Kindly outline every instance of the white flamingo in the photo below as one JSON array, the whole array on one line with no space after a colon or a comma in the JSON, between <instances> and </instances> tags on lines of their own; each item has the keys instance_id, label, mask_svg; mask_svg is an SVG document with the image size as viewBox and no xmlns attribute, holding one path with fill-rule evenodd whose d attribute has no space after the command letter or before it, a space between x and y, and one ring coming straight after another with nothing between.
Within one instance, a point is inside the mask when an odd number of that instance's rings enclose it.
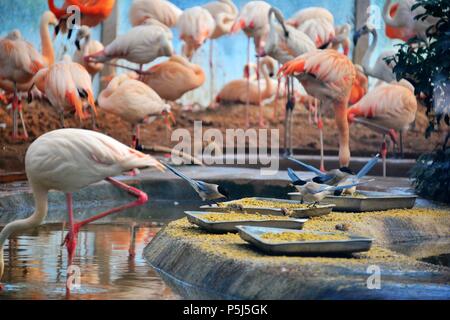
<instances>
[{"instance_id":1,"label":"white flamingo","mask_svg":"<svg viewBox=\"0 0 450 320\"><path fill-rule=\"evenodd\" d=\"M47 216L48 208L48 196L49 190L57 190L66 193L69 223L70 230L64 242L68 251L68 266L72 265L77 243L77 236L80 228L87 224L112 214L130 208L142 205L148 201L147 194L133 187L127 185L111 177L136 169L152 167L163 170L162 164L150 156L139 152L126 146L110 137L94 131L78 129L60 129L43 134L29 146L25 158L25 165L27 177L35 200L35 211L30 217L7 224L0 234L0 280L4 271L3 247L5 242L11 234L23 232L41 225ZM80 222L75 222L73 214L72 199L72 193L78 191L85 186L104 180L136 197L136 201L114 208Z\"/></svg>"}]
</instances>

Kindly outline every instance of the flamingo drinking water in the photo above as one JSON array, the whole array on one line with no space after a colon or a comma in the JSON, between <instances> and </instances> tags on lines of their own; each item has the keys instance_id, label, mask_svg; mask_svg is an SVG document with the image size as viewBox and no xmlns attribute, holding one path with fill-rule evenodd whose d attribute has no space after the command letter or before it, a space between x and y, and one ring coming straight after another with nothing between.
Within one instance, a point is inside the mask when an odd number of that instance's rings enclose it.
<instances>
[{"instance_id":1,"label":"flamingo drinking water","mask_svg":"<svg viewBox=\"0 0 450 320\"><path fill-rule=\"evenodd\" d=\"M37 227L43 223L47 215L48 209L48 194L51 189L66 193L69 224L70 229L64 242L68 252L68 266L72 265L76 250L78 234L81 227L117 212L145 204L148 200L147 195L143 192L111 177L119 175L130 170L150 167L164 170L164 166L152 157L132 149L105 135L97 132L79 129L59 129L42 135L30 145L25 157L26 174L35 199L35 210L33 214L25 219L12 222L6 225L0 233L0 280L4 272L3 247L5 242L12 233L19 233ZM135 201L109 210L80 222L75 222L72 204L72 193L78 191L84 187L103 180L137 198Z\"/></svg>"}]
</instances>

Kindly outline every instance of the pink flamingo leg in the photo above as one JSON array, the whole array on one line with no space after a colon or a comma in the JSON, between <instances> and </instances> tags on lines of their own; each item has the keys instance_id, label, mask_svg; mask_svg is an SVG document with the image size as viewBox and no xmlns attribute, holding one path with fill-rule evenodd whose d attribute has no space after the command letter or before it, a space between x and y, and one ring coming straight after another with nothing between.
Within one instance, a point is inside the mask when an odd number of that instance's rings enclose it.
<instances>
[{"instance_id":1,"label":"pink flamingo leg","mask_svg":"<svg viewBox=\"0 0 450 320\"><path fill-rule=\"evenodd\" d=\"M69 218L69 233L66 237L65 241L64 242L66 246L68 254L68 266L71 266L73 263L73 258L76 250L78 235L78 230L75 229L74 219L73 214L73 200L71 192L66 194L66 199Z\"/></svg>"},{"instance_id":2,"label":"pink flamingo leg","mask_svg":"<svg viewBox=\"0 0 450 320\"><path fill-rule=\"evenodd\" d=\"M386 135L384 135L383 140L384 140L381 147L381 151L383 167L383 177L386 177L387 171L386 158L387 160L387 148Z\"/></svg>"},{"instance_id":3,"label":"pink flamingo leg","mask_svg":"<svg viewBox=\"0 0 450 320\"><path fill-rule=\"evenodd\" d=\"M69 256L69 266L72 264L75 251L76 251L77 239L80 228L88 224L118 212L145 204L148 200L147 194L142 191L128 185L117 180L109 177L105 179L105 180L112 184L112 185L121 189L136 197L137 200L121 206L113 208L104 212L89 218L80 222L75 223L73 218L72 199L71 194L67 194L67 202L69 213L69 222L70 230L65 239L63 244L65 244L67 248Z\"/></svg>"},{"instance_id":4,"label":"pink flamingo leg","mask_svg":"<svg viewBox=\"0 0 450 320\"><path fill-rule=\"evenodd\" d=\"M26 126L23 115L23 106L21 101L19 101L18 108L18 110L22 126L23 130L23 138L24 140L28 140L28 133L26 127Z\"/></svg>"},{"instance_id":5,"label":"pink flamingo leg","mask_svg":"<svg viewBox=\"0 0 450 320\"><path fill-rule=\"evenodd\" d=\"M273 115L273 120L276 120L278 115L278 109L279 97L281 86L281 78L278 78L277 85L276 95L274 104Z\"/></svg>"},{"instance_id":6,"label":"pink flamingo leg","mask_svg":"<svg viewBox=\"0 0 450 320\"><path fill-rule=\"evenodd\" d=\"M131 226L131 233L129 251L129 257L131 258L135 257L136 253L135 247L136 247L135 243L136 239L136 234L137 228L136 223L133 223Z\"/></svg>"},{"instance_id":7,"label":"pink flamingo leg","mask_svg":"<svg viewBox=\"0 0 450 320\"><path fill-rule=\"evenodd\" d=\"M12 102L12 107L13 125L13 131L12 136L13 140L17 140L18 136L18 122L17 124L18 118L17 120L18 112L18 105L19 101L16 90L14 90L14 94Z\"/></svg>"},{"instance_id":8,"label":"pink flamingo leg","mask_svg":"<svg viewBox=\"0 0 450 320\"><path fill-rule=\"evenodd\" d=\"M248 77L247 80L247 97L245 109L245 127L248 128L249 128L250 124L249 123L249 117L250 97L250 77ZM250 37L248 37L247 52L247 66L251 65L250 64Z\"/></svg>"},{"instance_id":9,"label":"pink flamingo leg","mask_svg":"<svg viewBox=\"0 0 450 320\"><path fill-rule=\"evenodd\" d=\"M324 150L323 131L323 122L321 110L321 106L319 103L318 110L319 116L318 120L318 124L320 143L320 170L323 172L325 172L324 160Z\"/></svg>"},{"instance_id":10,"label":"pink flamingo leg","mask_svg":"<svg viewBox=\"0 0 450 320\"><path fill-rule=\"evenodd\" d=\"M262 96L261 87L260 74L259 69L260 71L260 58L258 54L257 57L257 66L258 74L257 72L258 91L258 96L259 116L259 127L263 127L265 126L265 122L263 112ZM257 48L258 52L260 51L259 46Z\"/></svg>"}]
</instances>

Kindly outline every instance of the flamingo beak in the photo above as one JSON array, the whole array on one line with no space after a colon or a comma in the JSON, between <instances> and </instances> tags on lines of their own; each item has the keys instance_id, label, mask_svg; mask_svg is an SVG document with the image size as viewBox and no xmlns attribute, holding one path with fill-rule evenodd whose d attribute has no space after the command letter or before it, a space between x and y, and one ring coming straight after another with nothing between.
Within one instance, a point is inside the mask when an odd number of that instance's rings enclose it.
<instances>
[{"instance_id":1,"label":"flamingo beak","mask_svg":"<svg viewBox=\"0 0 450 320\"><path fill-rule=\"evenodd\" d=\"M78 51L82 50L81 49L80 43L79 39L76 39L75 41L75 45Z\"/></svg>"},{"instance_id":2,"label":"flamingo beak","mask_svg":"<svg viewBox=\"0 0 450 320\"><path fill-rule=\"evenodd\" d=\"M246 26L245 22L242 18L241 20L235 22L231 29L231 33L236 33L245 28Z\"/></svg>"}]
</instances>

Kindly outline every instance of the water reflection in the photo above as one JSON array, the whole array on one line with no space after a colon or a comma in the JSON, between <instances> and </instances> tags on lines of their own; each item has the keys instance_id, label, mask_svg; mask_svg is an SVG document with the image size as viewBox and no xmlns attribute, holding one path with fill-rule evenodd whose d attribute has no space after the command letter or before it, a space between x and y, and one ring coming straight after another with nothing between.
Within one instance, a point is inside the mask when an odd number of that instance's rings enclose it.
<instances>
[{"instance_id":1,"label":"water reflection","mask_svg":"<svg viewBox=\"0 0 450 320\"><path fill-rule=\"evenodd\" d=\"M142 255L143 249L153 238L159 229L147 224L137 224L127 223L123 224L91 225L80 231L76 257L74 262L80 268L81 276L81 288L72 291L70 299L179 299L146 263ZM5 248L5 264L6 268L3 280L6 284L6 289L0 293L0 299L65 299L66 264L67 260L65 248L60 247L64 234L61 225L46 225L12 239ZM129 251L134 228L136 256L130 258Z\"/></svg>"}]
</instances>

